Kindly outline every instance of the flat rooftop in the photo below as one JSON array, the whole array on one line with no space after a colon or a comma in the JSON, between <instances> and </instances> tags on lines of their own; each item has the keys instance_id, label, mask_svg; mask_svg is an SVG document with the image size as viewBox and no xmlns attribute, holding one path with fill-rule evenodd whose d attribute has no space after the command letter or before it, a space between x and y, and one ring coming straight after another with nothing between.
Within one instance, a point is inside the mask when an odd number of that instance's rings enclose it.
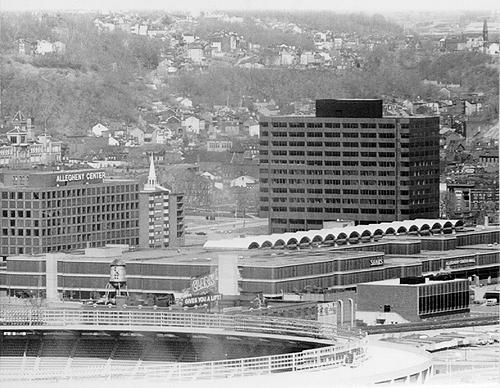
<instances>
[{"instance_id":1,"label":"flat rooftop","mask_svg":"<svg viewBox=\"0 0 500 388\"><path fill-rule=\"evenodd\" d=\"M377 257L381 256L383 252L372 252L329 250L323 249L312 249L291 251L287 250L251 250L243 252L239 250L218 252L206 250L200 247L184 248L176 249L164 249L152 250L146 249L120 253L109 248L95 248L87 255L82 251L74 252L64 255L64 260L73 260L93 262L111 262L118 257L126 263L139 262L153 262L161 264L178 264L195 265L217 263L220 256L238 256L240 266L278 267L319 262L326 262L334 260L345 260L359 258ZM45 255L37 255L42 258Z\"/></svg>"}]
</instances>

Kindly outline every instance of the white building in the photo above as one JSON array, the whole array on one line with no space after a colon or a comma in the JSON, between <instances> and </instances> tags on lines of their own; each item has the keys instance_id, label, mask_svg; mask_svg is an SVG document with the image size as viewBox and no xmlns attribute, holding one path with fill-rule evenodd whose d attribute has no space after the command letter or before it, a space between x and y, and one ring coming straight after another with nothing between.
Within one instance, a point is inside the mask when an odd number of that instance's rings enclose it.
<instances>
[{"instance_id":1,"label":"white building","mask_svg":"<svg viewBox=\"0 0 500 388\"><path fill-rule=\"evenodd\" d=\"M188 133L192 133L199 134L200 132L202 120L201 120L195 116L190 116L186 117L182 125L186 128L186 132Z\"/></svg>"},{"instance_id":2,"label":"white building","mask_svg":"<svg viewBox=\"0 0 500 388\"><path fill-rule=\"evenodd\" d=\"M36 54L44 55L48 53L52 53L54 51L54 47L52 43L48 41L44 40L39 40L37 43Z\"/></svg>"},{"instance_id":3,"label":"white building","mask_svg":"<svg viewBox=\"0 0 500 388\"><path fill-rule=\"evenodd\" d=\"M255 186L258 182L258 179L256 179L250 176L245 176L245 175L234 179L230 181L230 187L251 187Z\"/></svg>"},{"instance_id":4,"label":"white building","mask_svg":"<svg viewBox=\"0 0 500 388\"><path fill-rule=\"evenodd\" d=\"M95 125L94 125L91 130L92 134L97 137L102 137L109 134L109 128L100 123L99 123Z\"/></svg>"}]
</instances>

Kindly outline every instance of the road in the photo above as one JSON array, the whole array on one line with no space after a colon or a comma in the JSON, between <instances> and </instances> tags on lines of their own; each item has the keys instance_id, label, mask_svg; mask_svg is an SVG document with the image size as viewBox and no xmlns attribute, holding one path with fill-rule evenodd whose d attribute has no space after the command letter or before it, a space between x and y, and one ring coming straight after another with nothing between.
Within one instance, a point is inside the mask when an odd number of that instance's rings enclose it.
<instances>
[{"instance_id":1,"label":"road","mask_svg":"<svg viewBox=\"0 0 500 388\"><path fill-rule=\"evenodd\" d=\"M234 238L243 235L254 235L267 234L268 226L268 219L248 218L217 217L216 220L207 220L202 216L187 216L185 220L186 222L186 232L185 241L187 246L194 245L201 245L210 240L217 240Z\"/></svg>"}]
</instances>

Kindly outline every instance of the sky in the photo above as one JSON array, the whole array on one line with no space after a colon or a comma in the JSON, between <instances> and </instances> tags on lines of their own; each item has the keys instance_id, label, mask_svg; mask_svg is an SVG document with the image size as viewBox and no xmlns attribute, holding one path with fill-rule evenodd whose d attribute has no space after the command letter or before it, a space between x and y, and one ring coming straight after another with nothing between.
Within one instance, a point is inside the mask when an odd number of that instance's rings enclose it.
<instances>
[{"instance_id":1,"label":"sky","mask_svg":"<svg viewBox=\"0 0 500 388\"><path fill-rule=\"evenodd\" d=\"M394 11L467 11L500 11L500 0L481 0L477 1L461 0L180 0L147 0L143 1L133 0L0 0L0 11L42 10L128 10L141 9L182 10L213 10L236 9L244 10L267 9L292 10L327 10L343 12L361 12L384 13Z\"/></svg>"}]
</instances>

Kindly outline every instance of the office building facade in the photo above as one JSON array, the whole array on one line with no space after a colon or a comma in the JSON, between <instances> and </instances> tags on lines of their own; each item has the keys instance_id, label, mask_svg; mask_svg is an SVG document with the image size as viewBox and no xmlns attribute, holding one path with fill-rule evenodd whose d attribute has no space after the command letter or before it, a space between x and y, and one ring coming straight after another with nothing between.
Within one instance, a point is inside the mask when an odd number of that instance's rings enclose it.
<instances>
[{"instance_id":1,"label":"office building facade","mask_svg":"<svg viewBox=\"0 0 500 388\"><path fill-rule=\"evenodd\" d=\"M0 257L21 254L35 254L104 246L108 244L126 244L136 247L139 243L139 184L136 180L122 179L106 179L104 170L85 169L81 170L38 171L28 170L8 170L0 174Z\"/></svg>"},{"instance_id":2,"label":"office building facade","mask_svg":"<svg viewBox=\"0 0 500 388\"><path fill-rule=\"evenodd\" d=\"M183 195L179 193L173 193L168 189L158 184L153 159L151 157L150 164L150 168L147 182L139 195L140 206L139 223L140 230L139 241L140 248L158 248L175 247L184 245L184 216Z\"/></svg>"},{"instance_id":3,"label":"office building facade","mask_svg":"<svg viewBox=\"0 0 500 388\"><path fill-rule=\"evenodd\" d=\"M316 116L272 116L261 118L260 149L260 217L269 217L269 232L280 233L323 228L328 221L351 220L358 224L398 221L421 218L438 218L439 211L439 117L382 117L382 100L318 100L316 104Z\"/></svg>"}]
</instances>

